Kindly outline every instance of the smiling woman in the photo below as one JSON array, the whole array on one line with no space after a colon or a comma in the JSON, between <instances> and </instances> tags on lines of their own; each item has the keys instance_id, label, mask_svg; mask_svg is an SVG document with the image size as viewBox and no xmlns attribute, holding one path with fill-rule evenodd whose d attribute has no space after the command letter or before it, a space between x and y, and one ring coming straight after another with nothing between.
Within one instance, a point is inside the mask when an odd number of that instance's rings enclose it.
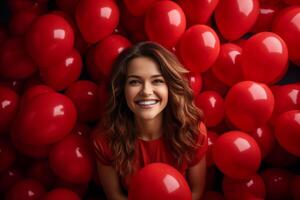
<instances>
[{"instance_id":1,"label":"smiling woman","mask_svg":"<svg viewBox=\"0 0 300 200\"><path fill-rule=\"evenodd\" d=\"M158 162L165 163L174 167L185 176L192 193L193 200L200 199L204 188L205 170L205 154L207 147L206 129L201 121L201 111L193 104L193 93L188 83L187 76L188 71L181 65L173 54L158 44L151 42L142 42L122 52L116 61L113 69L110 86L110 98L108 102L106 114L95 132L93 143L97 158L98 173L104 190L109 199L126 199L126 191L130 185L133 175L142 168L149 164Z\"/></svg>"}]
</instances>

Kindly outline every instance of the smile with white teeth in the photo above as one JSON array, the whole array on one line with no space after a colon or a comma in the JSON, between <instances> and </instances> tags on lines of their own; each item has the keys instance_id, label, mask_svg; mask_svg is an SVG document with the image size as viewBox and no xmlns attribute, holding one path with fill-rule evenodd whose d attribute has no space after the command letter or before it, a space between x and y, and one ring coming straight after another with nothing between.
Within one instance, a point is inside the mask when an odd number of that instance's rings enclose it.
<instances>
[{"instance_id":1,"label":"smile with white teeth","mask_svg":"<svg viewBox=\"0 0 300 200\"><path fill-rule=\"evenodd\" d=\"M135 102L139 105L143 106L147 106L154 105L158 103L158 100L142 100Z\"/></svg>"}]
</instances>

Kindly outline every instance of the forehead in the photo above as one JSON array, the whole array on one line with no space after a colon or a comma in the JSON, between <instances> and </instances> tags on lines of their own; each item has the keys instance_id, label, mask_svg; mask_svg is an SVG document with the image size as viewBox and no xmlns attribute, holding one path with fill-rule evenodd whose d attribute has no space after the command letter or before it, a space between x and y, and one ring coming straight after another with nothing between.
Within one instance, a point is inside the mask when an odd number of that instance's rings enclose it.
<instances>
[{"instance_id":1,"label":"forehead","mask_svg":"<svg viewBox=\"0 0 300 200\"><path fill-rule=\"evenodd\" d=\"M138 57L133 59L128 63L127 70L127 76L134 75L144 77L162 74L158 65L152 58L146 57Z\"/></svg>"}]
</instances>

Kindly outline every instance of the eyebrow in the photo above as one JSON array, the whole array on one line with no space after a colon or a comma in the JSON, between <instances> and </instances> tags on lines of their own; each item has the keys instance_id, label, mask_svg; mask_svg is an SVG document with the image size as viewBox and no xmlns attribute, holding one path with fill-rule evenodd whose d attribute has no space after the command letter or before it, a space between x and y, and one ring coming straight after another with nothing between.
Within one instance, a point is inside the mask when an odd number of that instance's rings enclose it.
<instances>
[{"instance_id":1,"label":"eyebrow","mask_svg":"<svg viewBox=\"0 0 300 200\"><path fill-rule=\"evenodd\" d=\"M127 78L142 78L140 76L136 75L131 75L127 76ZM155 75L151 76L151 78L164 77L160 74Z\"/></svg>"}]
</instances>

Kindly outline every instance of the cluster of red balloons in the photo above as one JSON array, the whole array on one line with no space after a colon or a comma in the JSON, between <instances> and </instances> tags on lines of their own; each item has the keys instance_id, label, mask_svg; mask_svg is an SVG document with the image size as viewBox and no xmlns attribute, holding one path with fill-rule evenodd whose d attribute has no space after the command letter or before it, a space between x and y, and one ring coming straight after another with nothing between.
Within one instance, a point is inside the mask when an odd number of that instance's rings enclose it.
<instances>
[{"instance_id":1,"label":"cluster of red balloons","mask_svg":"<svg viewBox=\"0 0 300 200\"><path fill-rule=\"evenodd\" d=\"M174 53L180 61L190 72L188 78L195 97L195 103L203 112L203 120L208 130L209 146L207 156L208 173L206 192L203 199L299 199L300 191L299 165L300 149L300 78L298 73L296 82L283 85L277 84L291 68L299 71L300 61L300 1L293 0L123 0L7 0L4 5L11 11L4 24L0 24L0 192L5 194L7 200L20 199L74 199L87 198L88 184L97 176L94 162L95 158L91 151L89 142L91 130L100 118L107 99L106 84L109 80L112 64L116 58L123 50L140 41L149 40L159 43ZM153 164L140 171L128 198L157 199L189 199L191 194L184 180L169 166L162 164ZM217 187L216 170L222 172L222 191ZM177 184L179 193L168 193L170 187ZM144 194L139 188L144 185Z\"/></svg>"}]
</instances>

